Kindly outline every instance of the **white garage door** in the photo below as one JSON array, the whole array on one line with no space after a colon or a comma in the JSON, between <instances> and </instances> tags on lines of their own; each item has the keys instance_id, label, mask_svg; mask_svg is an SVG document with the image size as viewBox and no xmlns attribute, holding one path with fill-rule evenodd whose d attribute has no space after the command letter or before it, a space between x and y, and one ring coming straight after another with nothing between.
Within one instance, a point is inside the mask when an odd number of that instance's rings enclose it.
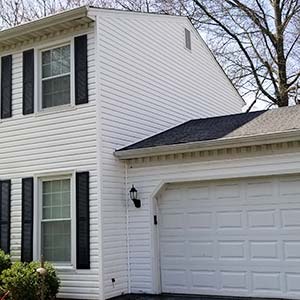
<instances>
[{"instance_id":1,"label":"white garage door","mask_svg":"<svg viewBox=\"0 0 300 300\"><path fill-rule=\"evenodd\" d=\"M201 294L272 297L294 298L300 299L300 176L283 176L249 179L205 182L181 185L170 185L159 200L159 226L162 290L166 293Z\"/></svg>"}]
</instances>

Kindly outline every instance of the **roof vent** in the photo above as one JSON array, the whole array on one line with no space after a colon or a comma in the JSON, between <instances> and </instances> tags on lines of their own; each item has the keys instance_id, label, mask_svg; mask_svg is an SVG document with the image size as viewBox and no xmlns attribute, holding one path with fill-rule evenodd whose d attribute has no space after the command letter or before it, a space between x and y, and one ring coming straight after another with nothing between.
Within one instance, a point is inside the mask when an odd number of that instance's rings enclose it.
<instances>
[{"instance_id":1,"label":"roof vent","mask_svg":"<svg viewBox=\"0 0 300 300\"><path fill-rule=\"evenodd\" d=\"M190 50L191 50L191 32L187 29L185 29L185 47Z\"/></svg>"}]
</instances>

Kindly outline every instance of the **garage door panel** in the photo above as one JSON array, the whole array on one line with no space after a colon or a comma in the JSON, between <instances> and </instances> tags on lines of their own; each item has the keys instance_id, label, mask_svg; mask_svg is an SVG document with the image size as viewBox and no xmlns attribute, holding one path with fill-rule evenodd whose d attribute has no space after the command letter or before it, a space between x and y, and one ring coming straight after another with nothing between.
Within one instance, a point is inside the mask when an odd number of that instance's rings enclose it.
<instances>
[{"instance_id":1,"label":"garage door panel","mask_svg":"<svg viewBox=\"0 0 300 300\"><path fill-rule=\"evenodd\" d=\"M276 210L271 208L269 209L260 209L248 210L247 213L248 227L257 229L262 228L275 228L279 225L276 221Z\"/></svg>"},{"instance_id":2,"label":"garage door panel","mask_svg":"<svg viewBox=\"0 0 300 300\"><path fill-rule=\"evenodd\" d=\"M279 194L281 198L292 197L292 199L295 199L295 196L300 196L300 178L299 176L297 177L285 178L279 179Z\"/></svg>"},{"instance_id":3,"label":"garage door panel","mask_svg":"<svg viewBox=\"0 0 300 300\"><path fill-rule=\"evenodd\" d=\"M278 292L282 290L283 289L281 283L280 276L280 272L252 272L251 275L253 291L255 292L262 291L267 291Z\"/></svg>"},{"instance_id":4,"label":"garage door panel","mask_svg":"<svg viewBox=\"0 0 300 300\"><path fill-rule=\"evenodd\" d=\"M201 186L186 188L186 192L187 198L188 199L191 201L199 201L203 202L208 201L212 198L212 194L211 196L212 191L211 187L208 185L203 185Z\"/></svg>"},{"instance_id":5,"label":"garage door panel","mask_svg":"<svg viewBox=\"0 0 300 300\"><path fill-rule=\"evenodd\" d=\"M163 292L176 293L229 295L242 296L296 298L300 298L300 176L293 176L275 177L235 180L195 183L188 185L171 186L171 195L166 190L159 202L159 225L162 283Z\"/></svg>"},{"instance_id":6,"label":"garage door panel","mask_svg":"<svg viewBox=\"0 0 300 300\"><path fill-rule=\"evenodd\" d=\"M237 240L222 240L217 242L218 256L219 260L246 260L246 252L245 241Z\"/></svg>"},{"instance_id":7,"label":"garage door panel","mask_svg":"<svg viewBox=\"0 0 300 300\"><path fill-rule=\"evenodd\" d=\"M170 229L183 229L185 226L185 222L184 218L185 218L184 214L170 211L172 212L170 212L163 214L160 220L161 227L167 230Z\"/></svg>"},{"instance_id":8,"label":"garage door panel","mask_svg":"<svg viewBox=\"0 0 300 300\"><path fill-rule=\"evenodd\" d=\"M284 259L287 261L299 261L300 263L300 241L298 240L284 240L283 243L284 255Z\"/></svg>"},{"instance_id":9,"label":"garage door panel","mask_svg":"<svg viewBox=\"0 0 300 300\"><path fill-rule=\"evenodd\" d=\"M166 241L160 244L161 251L165 254L164 255L162 258L162 259L175 258L177 259L182 258L186 259L186 246L185 241L180 241L176 240L174 241Z\"/></svg>"},{"instance_id":10,"label":"garage door panel","mask_svg":"<svg viewBox=\"0 0 300 300\"><path fill-rule=\"evenodd\" d=\"M300 208L296 207L292 207L292 208L285 209L281 209L280 214L281 212L281 223L283 227L288 229L291 228L295 228L300 229Z\"/></svg>"},{"instance_id":11,"label":"garage door panel","mask_svg":"<svg viewBox=\"0 0 300 300\"><path fill-rule=\"evenodd\" d=\"M216 184L215 189L215 195L216 199L220 201L221 200L240 200L242 199L241 184L239 183L226 183L224 184Z\"/></svg>"},{"instance_id":12,"label":"garage door panel","mask_svg":"<svg viewBox=\"0 0 300 300\"><path fill-rule=\"evenodd\" d=\"M230 290L238 290L247 291L248 287L248 273L245 271L220 271L220 273L221 289Z\"/></svg>"},{"instance_id":13,"label":"garage door panel","mask_svg":"<svg viewBox=\"0 0 300 300\"><path fill-rule=\"evenodd\" d=\"M186 220L185 221L187 228L192 229L212 229L213 227L213 213L210 211L204 211L202 212L188 212L185 216Z\"/></svg>"},{"instance_id":14,"label":"garage door panel","mask_svg":"<svg viewBox=\"0 0 300 300\"><path fill-rule=\"evenodd\" d=\"M294 293L296 293L300 295L300 287L299 283L300 281L300 277L299 273L298 273L288 272L290 273L286 273L285 276L286 282L287 292Z\"/></svg>"},{"instance_id":15,"label":"garage door panel","mask_svg":"<svg viewBox=\"0 0 300 300\"><path fill-rule=\"evenodd\" d=\"M217 280L217 276L216 271L212 270L203 270L199 269L195 270L192 269L190 273L191 279L191 286L194 288L206 288L215 290L217 288L216 284Z\"/></svg>"},{"instance_id":16,"label":"garage door panel","mask_svg":"<svg viewBox=\"0 0 300 300\"><path fill-rule=\"evenodd\" d=\"M189 242L189 246L187 250L188 252L187 254L189 258L194 259L208 260L212 260L215 259L215 244L213 240L202 240L204 241L198 240L200 241L191 241Z\"/></svg>"},{"instance_id":17,"label":"garage door panel","mask_svg":"<svg viewBox=\"0 0 300 300\"><path fill-rule=\"evenodd\" d=\"M276 193L274 181L270 180L262 179L264 180L258 179L247 182L246 183L245 189L246 195L246 199L250 201L250 202L255 200L262 199L265 201L272 201L275 194Z\"/></svg>"},{"instance_id":18,"label":"garage door panel","mask_svg":"<svg viewBox=\"0 0 300 300\"><path fill-rule=\"evenodd\" d=\"M187 273L185 270L177 269L170 269L166 270L162 270L162 281L165 287L167 288L181 290L186 290L188 285L187 278Z\"/></svg>"},{"instance_id":19,"label":"garage door panel","mask_svg":"<svg viewBox=\"0 0 300 300\"><path fill-rule=\"evenodd\" d=\"M230 229L228 230L235 229L241 229L244 227L243 212L242 210L226 210L224 211L217 211L216 214L217 227L219 230L223 230Z\"/></svg>"},{"instance_id":20,"label":"garage door panel","mask_svg":"<svg viewBox=\"0 0 300 300\"><path fill-rule=\"evenodd\" d=\"M262 239L264 240L259 240L249 241L250 259L255 261L256 260L263 260L261 261L269 260L276 261L280 260L280 245L279 241L275 240L270 240Z\"/></svg>"}]
</instances>

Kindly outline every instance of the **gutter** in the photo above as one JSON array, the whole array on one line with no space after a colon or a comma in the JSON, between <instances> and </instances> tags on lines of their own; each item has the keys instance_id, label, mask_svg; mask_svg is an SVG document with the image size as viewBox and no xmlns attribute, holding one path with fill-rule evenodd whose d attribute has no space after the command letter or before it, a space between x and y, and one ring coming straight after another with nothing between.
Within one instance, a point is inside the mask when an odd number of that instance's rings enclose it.
<instances>
[{"instance_id":1,"label":"gutter","mask_svg":"<svg viewBox=\"0 0 300 300\"><path fill-rule=\"evenodd\" d=\"M83 6L81 7L61 12L48 16L42 18L37 20L22 24L0 31L0 42L8 39L12 39L25 34L31 33L37 30L41 30L49 27L50 26L54 26L57 24L63 23L81 18L88 17L88 6Z\"/></svg>"},{"instance_id":2,"label":"gutter","mask_svg":"<svg viewBox=\"0 0 300 300\"><path fill-rule=\"evenodd\" d=\"M120 158L118 159L123 160L161 155L165 155L183 153L199 151L223 149L250 146L254 146L278 143L295 141L300 140L300 130L291 130L293 131L271 133L267 134L262 134L242 137L224 138L212 140L168 145L144 148L127 150L116 150L114 153L115 157Z\"/></svg>"}]
</instances>

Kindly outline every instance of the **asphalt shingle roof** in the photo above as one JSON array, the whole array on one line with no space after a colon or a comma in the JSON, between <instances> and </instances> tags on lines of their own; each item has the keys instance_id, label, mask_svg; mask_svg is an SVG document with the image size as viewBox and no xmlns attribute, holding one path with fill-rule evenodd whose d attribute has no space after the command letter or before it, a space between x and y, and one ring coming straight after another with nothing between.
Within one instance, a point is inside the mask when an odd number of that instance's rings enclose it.
<instances>
[{"instance_id":1,"label":"asphalt shingle roof","mask_svg":"<svg viewBox=\"0 0 300 300\"><path fill-rule=\"evenodd\" d=\"M153 136L118 150L121 151L179 144L228 138L235 138L291 131L300 129L300 105L296 105L298 106L279 108L265 111L261 111L246 113L199 119L192 120Z\"/></svg>"}]
</instances>

